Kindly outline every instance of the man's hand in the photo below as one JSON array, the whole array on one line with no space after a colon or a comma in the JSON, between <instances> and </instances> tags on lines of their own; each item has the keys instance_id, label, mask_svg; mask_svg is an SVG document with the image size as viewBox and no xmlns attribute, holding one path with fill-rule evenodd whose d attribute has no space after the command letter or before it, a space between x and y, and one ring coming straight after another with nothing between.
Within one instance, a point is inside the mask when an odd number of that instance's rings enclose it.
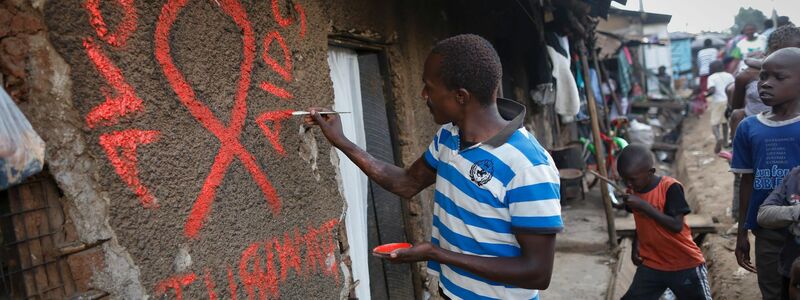
<instances>
[{"instance_id":1,"label":"man's hand","mask_svg":"<svg viewBox=\"0 0 800 300\"><path fill-rule=\"evenodd\" d=\"M750 246L748 236L748 230L740 228L737 237L735 251L735 255L737 259L737 263L744 269L753 273L757 273L756 269L752 263L750 257Z\"/></svg>"},{"instance_id":2,"label":"man's hand","mask_svg":"<svg viewBox=\"0 0 800 300\"><path fill-rule=\"evenodd\" d=\"M407 263L430 260L433 251L435 246L429 242L423 242L417 244L410 248L404 249L399 249L392 252L387 256L384 257L392 263Z\"/></svg>"},{"instance_id":3,"label":"man's hand","mask_svg":"<svg viewBox=\"0 0 800 300\"><path fill-rule=\"evenodd\" d=\"M322 115L317 112L324 111L331 111L328 109L316 107L312 107L307 110L311 113L305 116L304 119L305 124L311 126L315 125L319 126L322 132L332 145L337 147L343 144L347 139L343 133L341 121L338 114L326 114Z\"/></svg>"}]
</instances>

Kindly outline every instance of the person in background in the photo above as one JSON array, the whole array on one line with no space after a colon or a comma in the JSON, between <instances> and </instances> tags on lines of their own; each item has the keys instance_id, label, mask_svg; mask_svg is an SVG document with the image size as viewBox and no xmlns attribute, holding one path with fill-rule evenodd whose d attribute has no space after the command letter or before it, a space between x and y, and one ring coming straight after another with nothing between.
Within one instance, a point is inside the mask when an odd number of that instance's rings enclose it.
<instances>
[{"instance_id":1,"label":"person in background","mask_svg":"<svg viewBox=\"0 0 800 300\"><path fill-rule=\"evenodd\" d=\"M669 96L671 97L674 93L671 86L671 76L666 73L666 66L660 66L656 75L658 82L659 86L659 90L662 95Z\"/></svg>"},{"instance_id":2,"label":"person in background","mask_svg":"<svg viewBox=\"0 0 800 300\"><path fill-rule=\"evenodd\" d=\"M633 241L631 257L634 264L638 266L631 284L623 299L658 299L668 287L680 299L712 299L707 277L707 271L704 258L701 251L692 238L691 230L685 221L685 215L691 212L685 197L682 185L672 177L655 175L654 158L650 149L639 144L632 144L622 150L617 160L617 170L629 189L632 193L623 197L625 207L633 212L635 223L635 235Z\"/></svg>"},{"instance_id":3,"label":"person in background","mask_svg":"<svg viewBox=\"0 0 800 300\"><path fill-rule=\"evenodd\" d=\"M731 55L734 59L732 65L736 68L728 71L734 74L739 71L743 70L747 67L744 63L744 60L748 58L755 58L762 57L766 49L766 40L758 38L755 34L756 32L756 25L749 23L744 26L743 31L744 38L737 43Z\"/></svg>"},{"instance_id":4,"label":"person in background","mask_svg":"<svg viewBox=\"0 0 800 300\"><path fill-rule=\"evenodd\" d=\"M704 39L704 48L698 51L697 56L697 61L698 73L700 80L700 91L699 95L703 96L706 95L707 87L707 81L708 77L711 73L709 69L711 63L718 59L719 51L713 47L712 39Z\"/></svg>"},{"instance_id":5,"label":"person in background","mask_svg":"<svg viewBox=\"0 0 800 300\"><path fill-rule=\"evenodd\" d=\"M789 171L800 164L800 88L800 48L791 47L778 50L769 55L761 66L758 85L761 99L772 110L745 118L738 126L733 144L734 149L731 167L732 172L741 174L739 222L735 253L739 265L749 271L757 272L759 286L763 299L781 299L782 278L778 272L778 258L786 237L779 232L760 227L757 222L758 209L767 197ZM755 243L756 266L752 264L750 258L750 246L748 233L751 229L756 238Z\"/></svg>"},{"instance_id":6,"label":"person in background","mask_svg":"<svg viewBox=\"0 0 800 300\"><path fill-rule=\"evenodd\" d=\"M782 181L780 185L765 199L763 204L759 207L757 220L759 225L763 227L779 231L785 235L785 244L780 254L779 265L779 273L783 276L782 294L781 299L790 299L789 294L792 269L792 265L800 253L800 167L795 167Z\"/></svg>"},{"instance_id":7,"label":"person in background","mask_svg":"<svg viewBox=\"0 0 800 300\"><path fill-rule=\"evenodd\" d=\"M724 67L721 61L717 60L711 63L710 70L711 74L708 78L708 90L707 95L710 114L710 122L713 134L716 140L716 145L713 151L718 154L727 143L727 134L728 130L725 112L728 107L728 100L725 92L728 85L735 82L734 76L722 70Z\"/></svg>"}]
</instances>

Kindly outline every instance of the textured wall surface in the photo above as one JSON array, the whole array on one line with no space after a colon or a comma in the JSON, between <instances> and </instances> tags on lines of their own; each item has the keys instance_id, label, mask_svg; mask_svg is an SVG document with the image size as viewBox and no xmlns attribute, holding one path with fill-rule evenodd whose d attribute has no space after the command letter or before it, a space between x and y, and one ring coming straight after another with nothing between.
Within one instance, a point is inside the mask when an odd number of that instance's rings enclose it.
<instances>
[{"instance_id":1,"label":"textured wall surface","mask_svg":"<svg viewBox=\"0 0 800 300\"><path fill-rule=\"evenodd\" d=\"M495 42L516 39L508 28L486 27L475 22L474 16L488 17L483 24L503 24L499 8L477 1L464 6L441 1L297 0L172 0L150 1L118 0L8 0L0 5L0 80L46 142L48 167L64 195L65 209L81 243L90 249L71 261L91 261L89 288L121 298L213 298L276 297L303 299L346 297L353 285L348 268L348 246L341 221L344 205L336 176L337 159L318 130L304 131L299 118L288 116L289 111L333 104L333 92L326 57L330 40L344 40L360 51L378 51L384 59L385 92L399 165L409 166L425 150L436 128L420 95L423 63L433 43L454 33L478 32ZM432 194L428 189L402 206L409 241L424 241L430 233ZM422 264L415 265L414 288L420 297L427 281ZM509 67L524 78L520 55L510 55ZM526 87L519 84L514 92L524 98ZM514 24L528 20L520 13Z\"/></svg>"}]
</instances>

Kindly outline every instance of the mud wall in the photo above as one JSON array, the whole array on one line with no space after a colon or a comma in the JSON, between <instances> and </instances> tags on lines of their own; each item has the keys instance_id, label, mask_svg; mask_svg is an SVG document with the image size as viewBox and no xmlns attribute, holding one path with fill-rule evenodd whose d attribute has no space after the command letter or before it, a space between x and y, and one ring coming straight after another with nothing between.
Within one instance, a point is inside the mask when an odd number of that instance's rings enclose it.
<instances>
[{"instance_id":1,"label":"mud wall","mask_svg":"<svg viewBox=\"0 0 800 300\"><path fill-rule=\"evenodd\" d=\"M177 0L151 1L115 0L54 1L7 0L0 9L0 40L2 81L47 144L48 167L61 189L69 224L77 233L79 249L89 249L75 255L73 272L82 271L86 289L123 298L235 298L239 297L346 298L353 284L349 278L346 237L341 223L344 203L337 187L336 170L329 146L317 130L307 131L287 113L313 105L332 106L333 94L326 58L330 38L353 40L382 51L388 61L387 87L400 165L409 165L420 156L436 129L419 94L423 62L434 42L455 33L474 32L475 26L454 26L474 22L463 18L486 11L479 1L463 7L449 7L440 1L413 1L215 0L199 1ZM429 239L432 192L428 190L403 205L408 236L412 242ZM524 47L516 49L502 61L519 82L508 97L525 97ZM428 284L422 263L415 267L414 284L419 297ZM490 39L514 40L507 29L490 27L480 33ZM498 23L507 7L497 6L489 23ZM528 29L515 32L519 36L529 34Z\"/></svg>"},{"instance_id":2,"label":"mud wall","mask_svg":"<svg viewBox=\"0 0 800 300\"><path fill-rule=\"evenodd\" d=\"M274 1L89 1L7 2L12 16L26 10L39 26L24 27L22 43L29 47L9 47L21 52L19 64L26 73L4 72L9 90L18 92L21 107L48 144L48 164L70 204L69 214L83 244L100 244L90 287L123 298L141 298L145 295L196 298L214 297L279 296L291 298L338 298L347 288L338 248L338 225L343 209L327 144L301 129L299 119L289 117L286 112L314 105L332 105L332 90L326 62L327 24L317 3Z\"/></svg>"}]
</instances>

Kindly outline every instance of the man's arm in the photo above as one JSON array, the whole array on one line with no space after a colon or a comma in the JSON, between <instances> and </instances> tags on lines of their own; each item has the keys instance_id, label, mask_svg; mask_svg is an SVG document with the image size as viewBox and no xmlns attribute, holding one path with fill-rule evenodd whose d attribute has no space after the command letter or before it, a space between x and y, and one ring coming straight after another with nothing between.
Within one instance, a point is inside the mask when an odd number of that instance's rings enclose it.
<instances>
[{"instance_id":1,"label":"man's arm","mask_svg":"<svg viewBox=\"0 0 800 300\"><path fill-rule=\"evenodd\" d=\"M537 289L542 290L548 288L552 273L555 249L556 234L538 234L516 233L515 236L521 248L521 256L513 257L487 257L458 253L443 249L427 242L415 246L409 249L396 250L387 259L395 263L402 263L429 260L435 261L441 264L463 269L480 277L526 289Z\"/></svg>"},{"instance_id":2,"label":"man's arm","mask_svg":"<svg viewBox=\"0 0 800 300\"><path fill-rule=\"evenodd\" d=\"M422 190L435 182L436 173L426 163L422 157L418 158L408 169L404 169L377 159L347 139L337 147L372 180L387 190L400 196L406 198L411 198Z\"/></svg>"},{"instance_id":3,"label":"man's arm","mask_svg":"<svg viewBox=\"0 0 800 300\"><path fill-rule=\"evenodd\" d=\"M344 136L339 117L334 114L321 115L315 112L324 110L319 108L311 108L312 115L305 116L304 120L307 125L318 125L329 142L341 151L372 180L387 190L405 198L410 198L435 182L436 174L432 167L428 166L422 157L416 160L407 170L377 159L359 147Z\"/></svg>"}]
</instances>

